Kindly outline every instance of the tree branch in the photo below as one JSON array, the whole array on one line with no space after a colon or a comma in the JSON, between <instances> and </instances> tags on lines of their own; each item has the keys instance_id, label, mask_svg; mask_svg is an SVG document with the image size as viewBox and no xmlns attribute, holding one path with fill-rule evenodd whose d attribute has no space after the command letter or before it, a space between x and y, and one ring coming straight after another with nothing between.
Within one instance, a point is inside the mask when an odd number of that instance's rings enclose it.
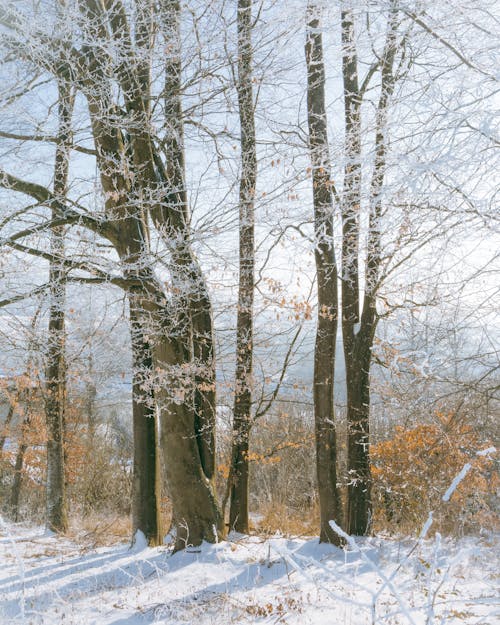
<instances>
[{"instance_id":1,"label":"tree branch","mask_svg":"<svg viewBox=\"0 0 500 625\"><path fill-rule=\"evenodd\" d=\"M414 13L405 10L404 13L424 30L448 49L464 64L468 67L497 82L495 75L489 73L476 66L472 63L455 47L436 32Z\"/></svg>"},{"instance_id":2,"label":"tree branch","mask_svg":"<svg viewBox=\"0 0 500 625\"><path fill-rule=\"evenodd\" d=\"M54 143L58 143L58 138L53 136L47 135L28 135L13 133L8 132L0 130L0 137L9 139L13 139L23 141L46 142ZM70 149L81 153L93 156L97 155L96 154L96 150L73 144L70 144Z\"/></svg>"},{"instance_id":3,"label":"tree branch","mask_svg":"<svg viewBox=\"0 0 500 625\"><path fill-rule=\"evenodd\" d=\"M73 224L77 223L106 238L114 244L117 242L117 234L113 226L108 222L80 213L70 208L45 187L41 185L20 179L0 169L0 187L1 187L30 196L36 200L41 204L48 206L55 206L60 215L56 222L53 220L44 224L27 229L0 243L6 244L10 240L15 240L47 228L51 228L60 225Z\"/></svg>"}]
</instances>

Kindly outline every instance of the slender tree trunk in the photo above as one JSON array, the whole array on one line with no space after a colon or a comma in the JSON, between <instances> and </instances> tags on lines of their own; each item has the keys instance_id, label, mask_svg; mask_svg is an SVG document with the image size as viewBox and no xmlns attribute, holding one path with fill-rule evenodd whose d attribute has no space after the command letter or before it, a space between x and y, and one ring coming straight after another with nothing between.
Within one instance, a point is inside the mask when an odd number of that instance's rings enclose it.
<instances>
[{"instance_id":1,"label":"slender tree trunk","mask_svg":"<svg viewBox=\"0 0 500 625\"><path fill-rule=\"evenodd\" d=\"M154 393L147 388L152 384L153 370L151 347L145 339L140 320L140 311L134 310L135 300L132 295L129 299L130 303L131 340L133 361L133 386L132 391L134 456L133 461L132 512L133 537L138 530L142 532L150 545L159 545L162 541L162 532L160 510L160 484L158 480L160 474L159 467L156 413L154 403Z\"/></svg>"},{"instance_id":2,"label":"slender tree trunk","mask_svg":"<svg viewBox=\"0 0 500 625\"><path fill-rule=\"evenodd\" d=\"M388 106L394 89L393 67L397 45L396 39L397 19L396 2L391 2L386 41L380 62L381 88L376 118L375 161L370 186L370 209L368 238L365 265L365 280L362 312L360 317L359 274L358 260L359 250L359 215L361 200L361 109L362 95L358 82L358 70L353 13L349 10L342 10L343 79L344 88L346 151L346 163L344 181L343 216L343 278L342 282L343 336L347 386L348 452L349 483L348 488L347 532L361 536L370 532L372 516L371 483L369 448L370 440L370 371L371 357L377 321L376 302L380 279L381 257L380 223L382 207L382 195L386 166L386 138Z\"/></svg>"},{"instance_id":3,"label":"slender tree trunk","mask_svg":"<svg viewBox=\"0 0 500 625\"><path fill-rule=\"evenodd\" d=\"M23 438L19 445L16 456L14 471L14 477L10 497L10 509L12 518L15 522L19 522L19 506L22 483L22 475L25 453L28 447Z\"/></svg>"},{"instance_id":4,"label":"slender tree trunk","mask_svg":"<svg viewBox=\"0 0 500 625\"><path fill-rule=\"evenodd\" d=\"M96 405L95 407L97 391L93 378L94 371L93 356L91 351L88 357L88 367L87 371L88 379L86 383L85 400L85 410L87 418L87 447L89 452L92 451L95 439L96 427Z\"/></svg>"},{"instance_id":5,"label":"slender tree trunk","mask_svg":"<svg viewBox=\"0 0 500 625\"><path fill-rule=\"evenodd\" d=\"M165 69L165 147L166 167L156 158L158 167L169 191L165 200L166 210L155 208L152 212L153 221L172 252L173 279L184 294L184 301L179 301L180 308L185 310L186 340L194 367L195 388L194 392L195 412L195 428L201 461L205 475L213 483L215 476L215 437L216 401L215 359L212 309L208 291L199 263L192 250L190 240L190 215L185 178L184 137L182 104L180 18L181 7L178 0L162 0L162 28L167 50Z\"/></svg>"},{"instance_id":6,"label":"slender tree trunk","mask_svg":"<svg viewBox=\"0 0 500 625\"><path fill-rule=\"evenodd\" d=\"M67 528L67 506L65 488L64 418L66 391L65 350L65 270L63 265L64 259L64 230L60 226L51 230L51 254L53 259L50 264L50 302L45 391L45 407L47 431L47 472L46 503L47 525L50 530L63 533ZM71 121L74 98L70 85L61 80L58 85L59 95L59 141L56 149L54 179L54 195L62 201L66 196L69 161L69 147L71 143ZM53 208L53 219L58 215Z\"/></svg>"},{"instance_id":7,"label":"slender tree trunk","mask_svg":"<svg viewBox=\"0 0 500 625\"><path fill-rule=\"evenodd\" d=\"M369 451L369 434L370 393L369 372L371 357L371 350L362 350L357 340L358 345L354 352L350 354L349 372L347 376L347 389L348 405L347 410L348 428L348 503L347 507L348 533L354 535L364 535L370 532L371 526L371 481Z\"/></svg>"},{"instance_id":8,"label":"slender tree trunk","mask_svg":"<svg viewBox=\"0 0 500 625\"><path fill-rule=\"evenodd\" d=\"M315 234L315 255L318 296L318 310L314 362L314 402L317 476L320 507L320 541L340 544L339 536L330 528L329 521L333 520L342 525L343 521L342 508L337 482L337 451L334 406L334 384L336 340L338 315L337 274L333 235L333 183L330 170L325 101L325 78L320 21L317 16L318 8L311 3L308 7L308 14L305 51L307 67L307 99L309 142L312 172Z\"/></svg>"},{"instance_id":9,"label":"slender tree trunk","mask_svg":"<svg viewBox=\"0 0 500 625\"><path fill-rule=\"evenodd\" d=\"M19 522L19 516L20 498L22 486L24 459L28 445L26 441L26 434L30 426L31 420L31 409L32 393L28 389L25 394L26 407L25 408L26 412L21 425L21 434L14 467L14 477L10 497L10 510L12 518L15 522Z\"/></svg>"},{"instance_id":10,"label":"slender tree trunk","mask_svg":"<svg viewBox=\"0 0 500 625\"><path fill-rule=\"evenodd\" d=\"M235 387L233 421L233 433L230 475L231 484L229 522L229 528L246 534L249 530L249 513L248 502L249 480L249 461L248 457L251 420L252 391L253 342L254 264L254 205L257 170L254 109L252 82L252 0L238 0L237 28L238 32L238 80L237 85L240 125L241 147L241 173L239 195L239 281L237 319Z\"/></svg>"},{"instance_id":11,"label":"slender tree trunk","mask_svg":"<svg viewBox=\"0 0 500 625\"><path fill-rule=\"evenodd\" d=\"M347 531L352 534L363 535L369 532L371 515L371 484L369 466L369 405L365 403L367 399L364 386L367 372L360 369L363 365L358 356L358 338L360 329L359 270L359 254L361 189L361 95L359 87L354 18L351 9L343 9L341 15L342 49L342 65L345 117L345 153L344 190L342 206L342 329L346 376L348 440L348 454L347 458L348 480Z\"/></svg>"}]
</instances>

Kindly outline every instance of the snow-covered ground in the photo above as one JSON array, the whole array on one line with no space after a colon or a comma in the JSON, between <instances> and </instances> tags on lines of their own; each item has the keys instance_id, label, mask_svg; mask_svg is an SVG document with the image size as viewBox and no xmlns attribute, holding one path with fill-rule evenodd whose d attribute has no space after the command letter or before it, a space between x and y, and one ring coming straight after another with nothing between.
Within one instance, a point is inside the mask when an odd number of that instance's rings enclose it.
<instances>
[{"instance_id":1,"label":"snow-covered ground","mask_svg":"<svg viewBox=\"0 0 500 625\"><path fill-rule=\"evenodd\" d=\"M43 530L1 522L0 527L0 621L2 625L29 624L142 625L152 623L169 624L223 625L241 623L304 625L426 624L497 625L500 621L498 537L465 538L457 542L437 538L419 541L373 538L360 540L345 550L318 544L317 539L301 539L241 537L214 545L205 545L172 555L169 547L129 549L128 545L91 549L65 539L44 534Z\"/></svg>"}]
</instances>

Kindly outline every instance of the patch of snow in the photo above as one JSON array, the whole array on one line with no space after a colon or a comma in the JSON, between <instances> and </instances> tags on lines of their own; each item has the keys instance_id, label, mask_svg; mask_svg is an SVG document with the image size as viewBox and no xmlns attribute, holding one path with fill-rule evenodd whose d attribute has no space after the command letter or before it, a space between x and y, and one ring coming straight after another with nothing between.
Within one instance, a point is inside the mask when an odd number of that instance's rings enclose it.
<instances>
[{"instance_id":1,"label":"patch of snow","mask_svg":"<svg viewBox=\"0 0 500 625\"><path fill-rule=\"evenodd\" d=\"M460 472L453 480L450 486L445 493L441 499L445 502L449 501L449 500L461 481L463 480L469 471L472 467L471 463L466 463Z\"/></svg>"},{"instance_id":2,"label":"patch of snow","mask_svg":"<svg viewBox=\"0 0 500 625\"><path fill-rule=\"evenodd\" d=\"M478 456L488 456L497 452L497 449L493 446L483 450L477 451L476 454Z\"/></svg>"},{"instance_id":3,"label":"patch of snow","mask_svg":"<svg viewBox=\"0 0 500 625\"><path fill-rule=\"evenodd\" d=\"M135 533L134 538L133 536L132 544L130 549L135 553L145 550L148 546L148 542L144 533L139 529Z\"/></svg>"},{"instance_id":4,"label":"patch of snow","mask_svg":"<svg viewBox=\"0 0 500 625\"><path fill-rule=\"evenodd\" d=\"M321 543L316 539L232 535L234 539L201 546L176 553L164 546L152 548L146 546L143 537L136 535L136 543L141 545L140 553L124 545L89 550L63 537L48 537L41 530L4 522L0 527L0 625L67 625L268 625L279 623L290 625L326 625L352 623L358 625L472 625L494 623L499 604L495 588L498 569L498 540L491 536L465 538L455 542L438 536L434 539L400 540L344 537L347 543L345 550Z\"/></svg>"}]
</instances>

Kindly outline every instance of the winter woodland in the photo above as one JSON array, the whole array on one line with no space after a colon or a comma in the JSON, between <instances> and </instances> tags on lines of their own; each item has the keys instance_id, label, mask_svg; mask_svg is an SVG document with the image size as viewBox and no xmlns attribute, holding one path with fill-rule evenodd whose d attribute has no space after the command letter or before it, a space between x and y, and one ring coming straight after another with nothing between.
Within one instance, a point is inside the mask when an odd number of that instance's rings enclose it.
<instances>
[{"instance_id":1,"label":"winter woodland","mask_svg":"<svg viewBox=\"0 0 500 625\"><path fill-rule=\"evenodd\" d=\"M496 0L206 0L0 0L0 591L0 623L165 623L457 624L492 625L498 622L499 436L499 317L498 86L500 14Z\"/></svg>"}]
</instances>

